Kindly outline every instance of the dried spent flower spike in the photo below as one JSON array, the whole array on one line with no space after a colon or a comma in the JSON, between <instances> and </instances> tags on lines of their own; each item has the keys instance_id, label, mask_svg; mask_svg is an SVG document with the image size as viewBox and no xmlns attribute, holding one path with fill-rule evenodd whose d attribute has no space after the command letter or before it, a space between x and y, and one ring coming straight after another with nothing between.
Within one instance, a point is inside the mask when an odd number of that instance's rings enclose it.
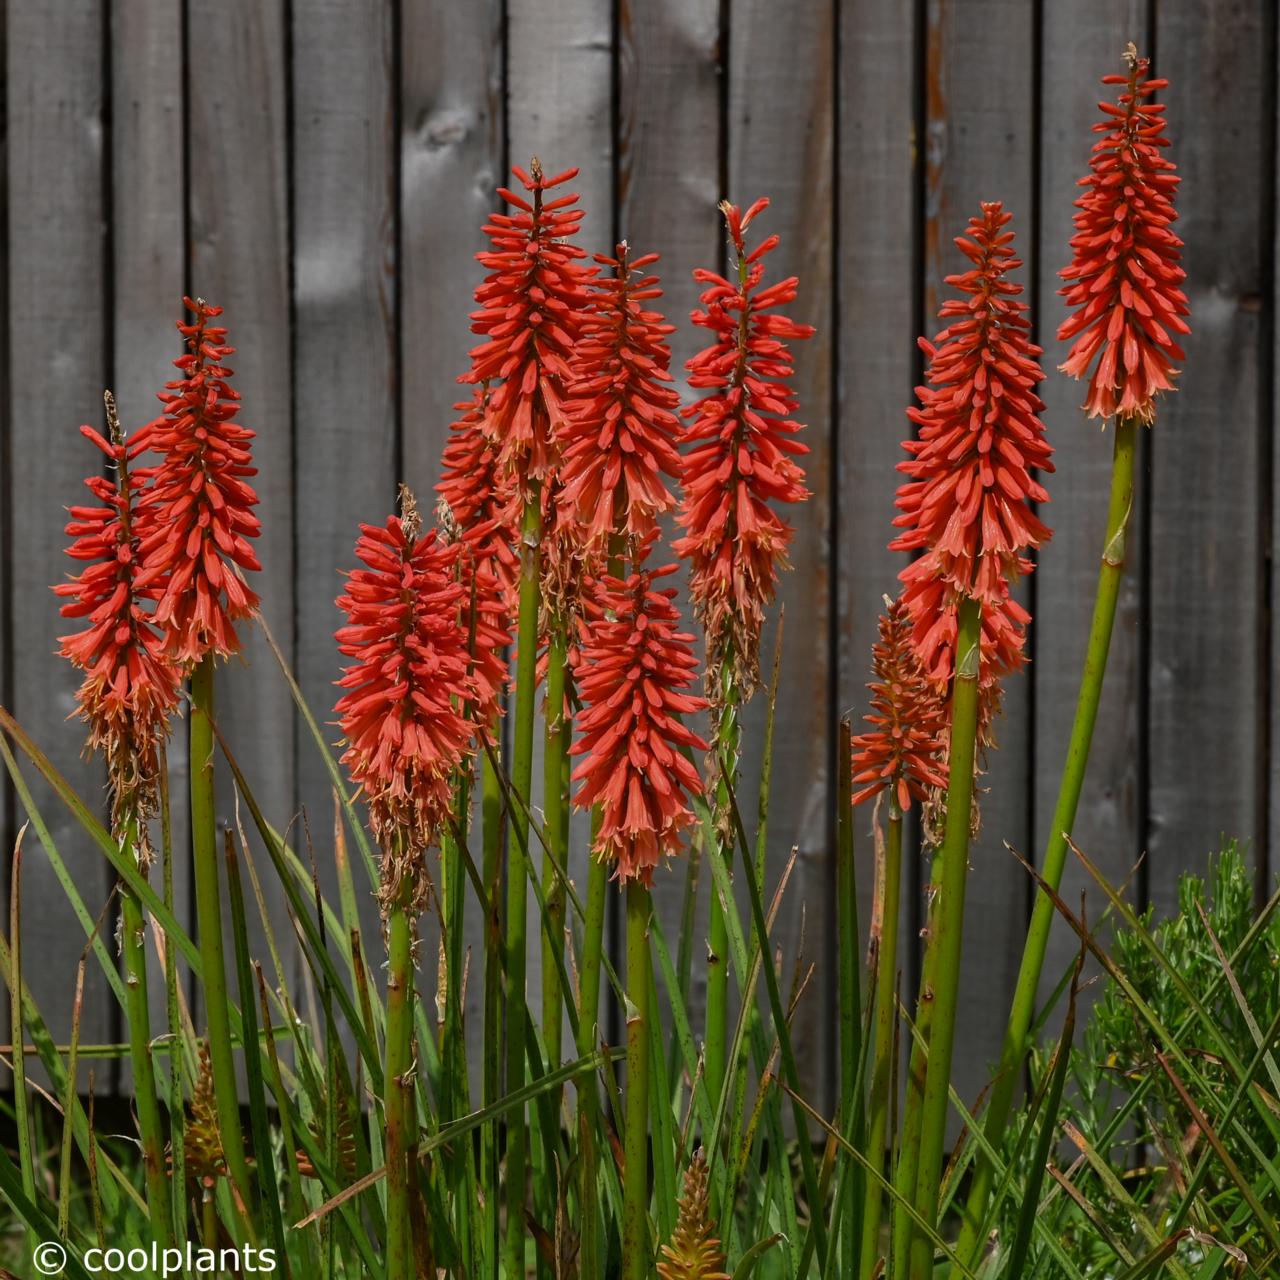
<instances>
[{"instance_id":1,"label":"dried spent flower spike","mask_svg":"<svg viewBox=\"0 0 1280 1280\"><path fill-rule=\"evenodd\" d=\"M472 331L487 339L471 351L472 369L460 382L489 385L483 428L497 449L499 468L513 480L521 501L528 499L531 481L544 481L554 472L574 349L581 333L581 316L587 304L584 273L579 263L585 252L566 241L578 231L583 212L575 207L578 197L571 194L545 199L545 192L576 177L576 168L547 179L536 157L527 173L518 167L512 169L531 201L504 187L497 192L516 211L492 214L484 229L493 246L476 257L489 273L474 295L479 308L471 314Z\"/></svg>"},{"instance_id":2,"label":"dried spent flower spike","mask_svg":"<svg viewBox=\"0 0 1280 1280\"><path fill-rule=\"evenodd\" d=\"M116 479L93 474L84 483L97 501L95 505L70 507L66 533L73 541L66 554L85 565L75 577L52 588L69 602L60 607L61 616L88 620L83 630L60 638L60 653L86 674L77 694L79 713L89 726L88 749L102 752L107 765L112 802L113 827L119 833L131 818L140 820L136 848L145 872L149 851L144 820L155 812L161 746L179 702L180 673L166 655L164 639L152 616L161 588L141 582L135 514L146 471L129 471L130 455L110 391L104 394L110 440L86 425L80 431L110 460Z\"/></svg>"},{"instance_id":3,"label":"dried spent flower spike","mask_svg":"<svg viewBox=\"0 0 1280 1280\"><path fill-rule=\"evenodd\" d=\"M199 299L183 298L184 306L195 314L195 323L178 323L189 350L174 362L183 377L166 384L164 415L139 432L139 443L161 455L138 515L144 581L158 583L161 591L155 620L165 628L170 653L177 661L194 666L208 653L227 658L241 649L234 623L256 613L259 601L242 576L261 567L248 541L259 533L259 521L252 511L259 499L248 481L257 471L251 464L250 443L256 433L231 420L239 408L239 395L226 384L233 372L223 363L235 350L225 342L226 328L208 323L223 312Z\"/></svg>"},{"instance_id":4,"label":"dried spent flower spike","mask_svg":"<svg viewBox=\"0 0 1280 1280\"><path fill-rule=\"evenodd\" d=\"M1012 246L1011 217L999 202L985 203L956 244L973 264L969 270L946 279L962 296L944 301L938 316L951 322L922 347L928 357L927 384L916 389L920 407L907 410L919 433L902 446L912 456L897 468L910 478L898 489L896 525L905 531L889 544L891 550L924 551L901 575L915 644L927 676L948 681L953 673L957 598L974 597L984 605L984 659L995 662L994 671L1012 670L1020 663L1027 614L1010 596L1010 586L1033 567L1026 554L1051 536L1031 505L1049 500L1035 473L1052 471L1051 452L1038 414L1043 407L1035 389L1042 377L1025 304L1016 299L1023 289L1006 275L1021 265Z\"/></svg>"},{"instance_id":5,"label":"dried spent flower spike","mask_svg":"<svg viewBox=\"0 0 1280 1280\"><path fill-rule=\"evenodd\" d=\"M680 748L706 750L708 745L679 719L705 708L706 700L689 692L697 670L691 636L679 631L680 616L674 604L675 588L654 588L655 581L674 571L675 565L633 572L625 581L606 575L593 585L588 616L581 626L581 653L577 669L583 709L576 720L580 736L570 752L581 757L572 779L583 782L573 802L582 809L600 802L601 821L594 849L596 856L614 864L618 881L638 880L650 885L653 870L663 859L678 852L683 831L694 822L686 797L702 794L701 776Z\"/></svg>"},{"instance_id":6,"label":"dried spent flower spike","mask_svg":"<svg viewBox=\"0 0 1280 1280\"><path fill-rule=\"evenodd\" d=\"M1074 341L1061 370L1077 378L1090 376L1086 408L1092 418L1126 414L1148 424L1154 419L1156 394L1174 389L1175 363L1185 356L1174 335L1187 335L1188 300L1181 287L1186 274L1179 264L1183 243L1171 227L1177 217L1173 200L1179 181L1174 165L1161 152L1170 145L1165 134L1164 106L1148 99L1169 82L1149 78L1149 62L1130 44L1126 53L1128 74L1103 76L1102 84L1122 86L1117 103L1099 102L1106 119L1093 127L1104 136L1094 144L1089 174L1079 182L1086 192L1077 201L1072 264L1060 273L1067 284L1060 292L1074 311L1059 327L1057 338Z\"/></svg>"},{"instance_id":7,"label":"dried spent flower spike","mask_svg":"<svg viewBox=\"0 0 1280 1280\"><path fill-rule=\"evenodd\" d=\"M748 252L744 232L769 203L761 198L744 212L727 202L722 205L736 261L735 282L707 270L696 270L694 278L706 286L692 323L712 331L713 343L688 361L689 383L706 393L682 413L690 422L685 435L692 446L683 459L680 525L684 532L673 549L690 563L690 590L695 610L707 633L709 667L731 661L742 692L748 693L758 678L758 649L765 608L772 599L793 532L772 504L803 502L809 495L796 458L809 450L795 438L802 425L791 418L798 404L789 383L794 368L787 342L812 336L814 329L777 313L776 308L796 301L798 281L793 276L763 287L764 259L780 242L774 234Z\"/></svg>"},{"instance_id":8,"label":"dried spent flower spike","mask_svg":"<svg viewBox=\"0 0 1280 1280\"><path fill-rule=\"evenodd\" d=\"M901 811L909 810L913 798L924 801L932 788L946 788L947 712L944 688L925 676L911 641L911 623L902 600L886 600L879 626L880 638L873 648L874 679L868 686L872 694L871 710L865 718L870 730L853 739L853 783L863 788L853 796L853 804L860 804L891 788Z\"/></svg>"},{"instance_id":9,"label":"dried spent flower spike","mask_svg":"<svg viewBox=\"0 0 1280 1280\"><path fill-rule=\"evenodd\" d=\"M707 1165L703 1151L700 1147L694 1154L684 1177L682 1194L678 1197L678 1213L676 1225L671 1241L661 1247L662 1259L655 1268L661 1280L730 1280L725 1268L726 1258L719 1241L713 1234L714 1223L710 1209Z\"/></svg>"},{"instance_id":10,"label":"dried spent flower spike","mask_svg":"<svg viewBox=\"0 0 1280 1280\"><path fill-rule=\"evenodd\" d=\"M402 488L402 516L390 516L383 527L362 524L355 555L363 567L351 571L337 605L347 614L347 623L335 633L340 653L352 660L337 683L344 691L335 706L346 747L342 760L368 804L372 830L384 853L380 896L384 910L399 900L406 876L411 877L411 905L419 910L426 903L428 882L422 852L436 841L450 808L452 775L469 753L474 730L461 708L477 694L462 617L465 591L454 573L460 545L441 542L434 529L424 532L411 494Z\"/></svg>"},{"instance_id":11,"label":"dried spent flower spike","mask_svg":"<svg viewBox=\"0 0 1280 1280\"><path fill-rule=\"evenodd\" d=\"M595 261L608 272L595 280L575 356L571 402L561 434L562 452L558 521L572 526L583 543L604 544L612 533L624 534L634 546L654 530L658 516L674 507L676 500L663 480L680 476L681 462L676 443L680 423L674 413L680 397L671 385L669 337L675 327L645 305L662 296L656 276L645 273L659 258L655 253L631 259L627 242L621 242L613 258L597 255Z\"/></svg>"}]
</instances>

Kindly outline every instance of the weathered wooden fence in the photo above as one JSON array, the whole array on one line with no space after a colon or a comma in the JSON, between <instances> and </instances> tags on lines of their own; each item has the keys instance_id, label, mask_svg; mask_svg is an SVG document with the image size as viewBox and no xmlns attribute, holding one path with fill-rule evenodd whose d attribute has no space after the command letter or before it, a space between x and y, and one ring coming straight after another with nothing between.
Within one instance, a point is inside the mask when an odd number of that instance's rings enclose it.
<instances>
[{"instance_id":1,"label":"weathered wooden fence","mask_svg":"<svg viewBox=\"0 0 1280 1280\"><path fill-rule=\"evenodd\" d=\"M800 861L780 934L793 958L807 901L806 951L818 970L801 1015L804 1061L816 1086L829 1074L833 1044L831 801L835 727L843 709L859 709L879 601L900 565L885 549L906 407L945 275L959 263L951 241L982 199L1002 199L1014 213L1047 368L1058 364L1056 272L1064 263L1075 181L1086 165L1099 75L1116 69L1126 40L1154 52L1173 124L1194 331L1182 384L1145 441L1132 561L1077 838L1112 875L1124 876L1144 851L1139 896L1167 906L1182 868L1199 867L1224 831L1251 839L1261 881L1280 817L1271 605L1276 84L1275 11L1266 0L231 0L60 0L6 6L3 322L3 699L89 795L102 778L80 760L71 671L51 654L61 627L49 585L64 573L62 513L94 458L76 433L113 385L128 420L142 421L176 351L174 324L184 290L225 305L246 423L258 429L265 617L315 707L331 706L337 568L349 562L357 521L382 519L401 477L425 492L432 485L470 339L467 324L481 224L507 165L538 153L552 169L580 165L587 245L661 251L670 314L683 322L696 296L690 269L721 258L717 199L771 196L768 228L784 237L775 264L802 277L799 315L819 329L798 355L813 501L798 517L793 569L783 588L787 619L772 817L774 875L792 844ZM1029 674L1011 683L970 883L961 1084L970 1094L996 1051L1029 899L1028 881L1002 844L1032 853L1043 844L1071 713L1105 506L1110 443L1080 417L1081 389L1054 374L1044 390L1057 462L1048 517L1056 532L1026 590L1037 619ZM262 636L224 680L219 720L278 824L305 805L322 862L330 846L328 782ZM34 838L28 835L23 892L27 973L39 1004L64 1030L83 933ZM33 787L52 836L93 912L108 893L107 868L42 786ZM102 985L86 1001L84 1040L121 1037ZM24 816L9 790L4 817L8 848ZM681 362L699 342L686 323L674 341ZM676 877L662 891L664 911L678 903Z\"/></svg>"}]
</instances>

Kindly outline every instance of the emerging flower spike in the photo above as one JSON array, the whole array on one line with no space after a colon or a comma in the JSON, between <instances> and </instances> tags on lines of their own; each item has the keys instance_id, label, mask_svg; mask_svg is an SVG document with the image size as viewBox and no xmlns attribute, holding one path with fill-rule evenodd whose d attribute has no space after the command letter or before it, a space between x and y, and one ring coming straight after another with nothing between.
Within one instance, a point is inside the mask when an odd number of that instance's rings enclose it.
<instances>
[{"instance_id":1,"label":"emerging flower spike","mask_svg":"<svg viewBox=\"0 0 1280 1280\"><path fill-rule=\"evenodd\" d=\"M1092 373L1085 407L1092 418L1126 414L1150 425L1157 393L1174 389L1175 363L1185 356L1174 335L1187 335L1189 308L1181 284L1186 274L1179 264L1182 242L1171 227L1177 216L1173 200L1179 181L1174 164L1161 154L1170 143L1165 135L1164 106L1148 99L1169 82L1148 78L1149 64L1131 44L1127 50L1128 74L1103 76L1102 84L1123 86L1116 103L1098 103L1106 118L1092 127L1104 136L1092 147L1091 173L1079 182L1086 192L1077 202L1072 264L1060 273L1067 284L1060 292L1074 312L1058 329L1059 340L1075 339L1061 370L1079 379Z\"/></svg>"},{"instance_id":2,"label":"emerging flower spike","mask_svg":"<svg viewBox=\"0 0 1280 1280\"><path fill-rule=\"evenodd\" d=\"M168 722L179 703L180 673L166 656L164 638L150 616L161 589L140 582L135 506L147 472L129 470L130 456L110 392L105 394L110 442L89 426L81 427L82 434L107 456L115 470L115 481L93 474L84 483L97 501L95 505L70 507L66 533L73 541L66 554L85 565L78 575L52 589L69 601L59 609L63 617L87 619L84 630L60 638L61 654L86 673L77 695L80 715L89 725L88 749L101 751L107 764L112 802L112 822L118 834L133 817L139 820L137 849L145 870L149 852L144 821L156 811L161 744L168 732Z\"/></svg>"},{"instance_id":3,"label":"emerging flower spike","mask_svg":"<svg viewBox=\"0 0 1280 1280\"><path fill-rule=\"evenodd\" d=\"M709 1203L709 1175L704 1153L700 1147L695 1153L684 1176L683 1191L678 1198L678 1215L675 1230L670 1242L662 1246L663 1261L657 1263L657 1272L661 1280L730 1280L725 1268L726 1258L719 1241L714 1235L714 1226Z\"/></svg>"},{"instance_id":4,"label":"emerging flower spike","mask_svg":"<svg viewBox=\"0 0 1280 1280\"><path fill-rule=\"evenodd\" d=\"M571 194L545 200L543 193L576 177L576 168L547 179L535 157L529 173L517 167L512 170L532 199L532 203L505 187L497 192L516 212L492 214L484 229L493 246L476 257L489 273L474 295L479 308L472 313L472 331L487 339L471 351L472 369L460 381L490 385L483 429L496 446L499 469L514 479L522 502L532 490L529 482L547 480L555 467L574 350L581 333L582 314L588 302L580 260L585 252L566 241L577 233L583 212L573 207L579 197Z\"/></svg>"},{"instance_id":5,"label":"emerging flower spike","mask_svg":"<svg viewBox=\"0 0 1280 1280\"><path fill-rule=\"evenodd\" d=\"M348 573L346 590L337 602L348 622L335 633L340 653L353 660L337 683L344 691L335 706L346 747L342 760L368 804L372 830L384 853L380 897L385 909L398 900L405 876L412 876L412 902L416 910L425 905L428 885L422 852L437 840L451 802L451 777L468 754L474 729L463 713L464 704L476 695L462 615L466 591L455 574L460 544L440 542L434 529L424 532L411 494L403 490L401 516L390 516L384 527L362 525L355 552L363 567Z\"/></svg>"},{"instance_id":6,"label":"emerging flower spike","mask_svg":"<svg viewBox=\"0 0 1280 1280\"><path fill-rule=\"evenodd\" d=\"M1024 303L1015 300L1023 289L1005 277L1021 265L1012 248L1011 216L996 202L985 204L956 243L974 266L946 281L963 296L945 301L938 315L951 322L922 347L928 357L927 385L916 389L921 408L907 410L919 433L902 446L912 457L897 468L911 478L898 489L896 525L906 531L889 543L891 550L926 551L900 574L918 655L929 678L948 681L952 674L956 599L967 595L981 600L991 643L984 647L1002 672L1019 664L1027 615L1010 597L1009 586L1032 567L1024 552L1040 546L1051 535L1030 504L1049 500L1034 471L1052 471L1051 452L1038 414L1043 407L1035 389L1042 377Z\"/></svg>"},{"instance_id":7,"label":"emerging flower spike","mask_svg":"<svg viewBox=\"0 0 1280 1280\"><path fill-rule=\"evenodd\" d=\"M655 581L674 571L675 565L632 573L626 581L605 575L596 583L582 632L580 659L576 667L583 708L577 719L580 736L570 753L583 757L572 776L582 783L573 803L584 810L599 801L602 817L594 849L596 856L614 863L619 882L637 879L648 885L660 860L679 852L681 833L694 822L686 797L702 794L702 778L680 748L707 749L707 744L678 718L704 709L706 700L688 692L698 670L690 635L680 632L675 588L654 588Z\"/></svg>"},{"instance_id":8,"label":"emerging flower spike","mask_svg":"<svg viewBox=\"0 0 1280 1280\"><path fill-rule=\"evenodd\" d=\"M900 810L909 810L913 798L924 802L931 788L946 789L947 713L944 688L924 675L911 640L911 622L901 598L887 602L879 624L880 638L873 648L872 708L865 718L871 730L854 738L853 783L863 787L853 797L853 804L860 804L892 787Z\"/></svg>"},{"instance_id":9,"label":"emerging flower spike","mask_svg":"<svg viewBox=\"0 0 1280 1280\"><path fill-rule=\"evenodd\" d=\"M775 234L748 252L744 232L769 201L760 199L743 212L726 202L722 206L737 263L735 283L704 269L693 274L706 287L700 299L705 309L692 313L693 324L712 330L714 342L687 363L690 385L707 390L700 400L683 410L692 447L685 456L682 471L683 498L678 521L685 534L673 545L676 553L690 562L690 590L695 609L706 631L710 664L732 661L744 694L757 680L759 642L765 608L772 599L793 531L770 504L800 502L809 497L802 469L793 458L809 450L795 438L802 425L791 418L798 404L789 384L794 365L786 342L810 337L815 331L774 311L796 299L798 282L794 276L763 287L764 258L779 244Z\"/></svg>"},{"instance_id":10,"label":"emerging flower spike","mask_svg":"<svg viewBox=\"0 0 1280 1280\"><path fill-rule=\"evenodd\" d=\"M682 464L675 443L680 424L673 411L680 399L671 384L669 336L676 328L644 304L662 296L656 276L644 273L659 258L655 253L630 260L628 244L621 242L614 258L597 255L595 261L610 272L594 281L591 310L583 316L582 339L576 348L571 408L562 431L561 496L557 519L575 526L581 542L603 544L613 532L625 534L633 546L642 541L656 528L656 517L674 507L676 501L662 477L678 478Z\"/></svg>"},{"instance_id":11,"label":"emerging flower spike","mask_svg":"<svg viewBox=\"0 0 1280 1280\"><path fill-rule=\"evenodd\" d=\"M143 427L138 442L161 455L138 515L144 583L158 583L161 592L155 618L164 627L171 656L181 663L195 665L208 653L227 658L241 648L233 623L256 613L259 598L245 583L243 573L261 568L248 540L258 535L260 524L253 511L259 499L247 479L257 473L251 462L250 443L255 433L231 420L239 408L239 395L226 384L233 373L223 362L235 349L225 343L226 328L209 324L223 309L184 297L184 306L195 313L195 323L177 325L190 350L174 362L183 377L166 384L164 416Z\"/></svg>"}]
</instances>

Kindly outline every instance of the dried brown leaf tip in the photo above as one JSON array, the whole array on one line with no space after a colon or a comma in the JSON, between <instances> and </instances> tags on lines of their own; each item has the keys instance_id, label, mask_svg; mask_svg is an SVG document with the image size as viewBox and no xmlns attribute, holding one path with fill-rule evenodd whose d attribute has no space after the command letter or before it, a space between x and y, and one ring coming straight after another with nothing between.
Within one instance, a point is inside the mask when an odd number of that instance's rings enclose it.
<instances>
[{"instance_id":1,"label":"dried brown leaf tip","mask_svg":"<svg viewBox=\"0 0 1280 1280\"><path fill-rule=\"evenodd\" d=\"M683 1191L678 1201L678 1215L676 1229L670 1242L662 1247L663 1261L658 1262L657 1271L662 1280L730 1280L724 1268L726 1260L718 1239L713 1235L708 1192L708 1170L703 1152L700 1148L694 1155L684 1178Z\"/></svg>"}]
</instances>

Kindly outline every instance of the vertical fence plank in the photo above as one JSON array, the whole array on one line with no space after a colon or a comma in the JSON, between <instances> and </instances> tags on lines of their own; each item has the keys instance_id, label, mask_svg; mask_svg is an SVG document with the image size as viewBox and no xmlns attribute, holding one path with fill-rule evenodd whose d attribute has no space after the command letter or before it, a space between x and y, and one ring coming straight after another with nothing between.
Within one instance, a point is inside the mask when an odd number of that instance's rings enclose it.
<instances>
[{"instance_id":1,"label":"vertical fence plank","mask_svg":"<svg viewBox=\"0 0 1280 1280\"><path fill-rule=\"evenodd\" d=\"M322 725L331 719L341 661L332 636L340 617L333 603L342 585L339 568L351 568L359 523L382 524L393 503L397 445L395 389L397 354L396 315L394 79L391 7L383 0L309 0L293 7L293 130L295 446L294 488L297 567L297 672L304 696ZM309 822L324 883L333 885L331 781L324 761L308 734L298 744L298 795ZM373 894L361 892L364 937L372 955L381 950ZM357 887L368 887L362 866L352 865Z\"/></svg>"},{"instance_id":2,"label":"vertical fence plank","mask_svg":"<svg viewBox=\"0 0 1280 1280\"><path fill-rule=\"evenodd\" d=\"M790 966L803 946L805 963L818 962L813 982L792 1026L798 1060L805 1066L807 1093L818 1098L824 1088L833 974L823 950L829 886L833 878L830 769L832 746L828 714L832 604L830 553L831 491L831 298L834 100L834 5L816 2L798 11L763 3L745 3L732 7L729 38L729 198L744 206L765 193L773 202L759 224L758 235L780 234L783 244L768 258L769 280L798 274L801 293L789 313L818 328L814 338L796 344L796 384L809 454L803 461L812 498L787 516L797 529L790 555L792 570L781 580L779 603L786 613L784 648L774 741L774 771L770 814L771 882L793 846L800 850L797 870L773 936ZM743 715L744 813L753 814L752 771L758 767L765 698L759 693ZM767 661L773 647L771 626L761 649Z\"/></svg>"},{"instance_id":3,"label":"vertical fence plank","mask_svg":"<svg viewBox=\"0 0 1280 1280\"><path fill-rule=\"evenodd\" d=\"M576 242L589 255L612 248L614 209L612 108L613 84L613 7L609 0L563 0L555 6L513 5L507 12L507 60L506 137L509 162L526 167L534 154L540 158L548 175L575 166L581 174L565 189L579 192L585 215ZM541 998L540 964L536 957L544 931L535 895L530 893L527 932L531 947L527 987L530 1010L538 1010ZM575 813L568 875L584 896L588 864L589 822L586 814ZM533 806L542 810L542 734L535 735ZM530 853L540 867L543 854L538 847Z\"/></svg>"},{"instance_id":4,"label":"vertical fence plank","mask_svg":"<svg viewBox=\"0 0 1280 1280\"><path fill-rule=\"evenodd\" d=\"M684 363L706 340L688 321L700 291L691 276L695 267L718 267L723 239L719 210L720 147L719 0L665 0L637 15L629 5L621 6L619 35L618 232L636 255L657 251L664 297L658 305L677 330L671 337L673 377L685 404L689 401ZM677 944L687 869L681 860L654 877L654 909L673 948ZM693 1026L700 1028L705 1000L706 966L699 962L691 975L688 1009ZM682 573L680 605L685 626L696 632ZM708 875L700 875L699 897L705 911Z\"/></svg>"},{"instance_id":5,"label":"vertical fence plank","mask_svg":"<svg viewBox=\"0 0 1280 1280\"><path fill-rule=\"evenodd\" d=\"M182 11L176 6L159 11L139 0L117 0L112 12L111 33L112 126L111 241L113 256L112 378L124 428L131 433L160 412L156 394L173 373L171 362L182 349L175 322L182 318L181 300L185 287L186 208L182 182L184 138ZM167 748L174 854L174 899L179 921L191 911L186 716L175 720ZM162 970L152 955L149 993L156 1028L165 1025L165 990Z\"/></svg>"},{"instance_id":6,"label":"vertical fence plank","mask_svg":"<svg viewBox=\"0 0 1280 1280\"><path fill-rule=\"evenodd\" d=\"M215 9L189 2L187 12L190 158L191 288L210 302L224 307L230 340L238 351L230 361L244 406L239 420L257 433L253 448L262 532L256 548L264 570L253 582L274 637L290 661L294 655L293 465L286 106L285 24L283 0ZM218 670L215 717L268 819L282 832L295 814L295 715L289 691L258 627L244 627L244 659L223 664ZM263 878L275 930L288 947L282 889L268 876ZM220 822L235 822L233 790L224 767L220 774L217 815ZM251 951L264 955L261 932L251 932Z\"/></svg>"},{"instance_id":7,"label":"vertical fence plank","mask_svg":"<svg viewBox=\"0 0 1280 1280\"><path fill-rule=\"evenodd\" d=\"M837 667L832 676L838 714L850 714L855 735L865 728L871 660L884 595L896 596L906 556L889 552L898 464L910 424L904 412L913 399L918 311L913 289L920 231L915 193L919 159L916 125L916 16L914 7L884 0L872 6L841 6L838 181L838 399L837 484L834 533L837 559ZM865 937L873 908L874 861L870 811L864 808L855 815L859 923ZM904 894L899 959L905 998L910 985L913 907L910 892ZM915 885L915 863L905 869L905 884Z\"/></svg>"},{"instance_id":8,"label":"vertical fence plank","mask_svg":"<svg viewBox=\"0 0 1280 1280\"><path fill-rule=\"evenodd\" d=\"M1259 423L1260 390L1270 352L1265 349L1262 191L1270 155L1272 48L1264 6L1211 4L1203 0L1159 0L1156 7L1156 67L1172 83L1164 95L1183 179L1178 196L1192 328L1178 391L1162 401L1150 442L1153 456L1150 569L1150 795L1147 878L1148 897L1162 913L1176 905L1177 877L1182 870L1203 871L1207 854L1220 846L1222 834L1259 841L1258 769L1264 767L1262 655L1260 442L1270 423Z\"/></svg>"},{"instance_id":9,"label":"vertical fence plank","mask_svg":"<svg viewBox=\"0 0 1280 1280\"><path fill-rule=\"evenodd\" d=\"M55 23L36 6L11 5L7 11L10 368L9 425L13 711L90 805L102 800L103 770L80 759L85 726L73 718L78 674L54 653L58 636L69 630L49 585L64 580L72 564L64 555L65 506L84 501L83 478L102 466L102 458L77 434L80 423L101 424L106 355L101 319L107 279L103 235L103 10L98 0L78 0L60 7ZM68 1035L76 967L84 937L33 831L27 831L23 864L23 945L25 977L56 1038ZM27 770L30 785L53 839L91 914L97 916L110 882L102 856L54 795ZM81 1033L86 1043L109 1032L114 1002L93 961L88 968Z\"/></svg>"},{"instance_id":10,"label":"vertical fence plank","mask_svg":"<svg viewBox=\"0 0 1280 1280\"><path fill-rule=\"evenodd\" d=\"M961 5L952 0L937 0L928 7L926 105L925 330L933 334L938 304L950 293L942 279L968 264L952 243L984 201L1001 200L1013 215L1017 249L1028 264L1016 276L1027 287L1033 276L1033 144L1029 106L1034 99L1033 7L1016 0L977 0ZM1003 715L997 726L998 745L981 785L982 831L972 846L967 894L964 971L959 1022L965 1029L955 1049L955 1082L961 1096L972 1102L986 1081L988 1065L998 1057L1008 997L1020 955L1027 894L1025 877L1003 846L1006 840L1025 853L1030 841L1030 675L1022 674L1006 681Z\"/></svg>"},{"instance_id":11,"label":"vertical fence plank","mask_svg":"<svg viewBox=\"0 0 1280 1280\"><path fill-rule=\"evenodd\" d=\"M1055 451L1056 472L1046 480L1052 501L1045 514L1055 536L1040 555L1035 580L1036 618L1032 677L1035 683L1035 855L1038 859L1048 839L1075 708L1097 580L1109 498L1113 433L1083 415L1084 385L1056 371L1069 349L1054 336L1067 311L1059 294L1059 271L1069 263L1077 180L1087 172L1102 75L1121 71L1124 46L1132 39L1145 49L1145 5L1135 0L1125 6L1102 2L1045 9L1042 129L1041 233L1037 322L1047 380L1042 386L1046 423ZM1125 576L1088 771L1073 838L1115 884L1123 883L1132 869L1139 844L1139 627L1142 531L1139 500L1130 525ZM1060 921L1051 936L1042 983L1046 995L1079 951L1077 941ZM1069 857L1061 888L1063 899L1075 908L1084 890L1092 917L1101 912L1101 893L1073 856Z\"/></svg>"}]
</instances>

